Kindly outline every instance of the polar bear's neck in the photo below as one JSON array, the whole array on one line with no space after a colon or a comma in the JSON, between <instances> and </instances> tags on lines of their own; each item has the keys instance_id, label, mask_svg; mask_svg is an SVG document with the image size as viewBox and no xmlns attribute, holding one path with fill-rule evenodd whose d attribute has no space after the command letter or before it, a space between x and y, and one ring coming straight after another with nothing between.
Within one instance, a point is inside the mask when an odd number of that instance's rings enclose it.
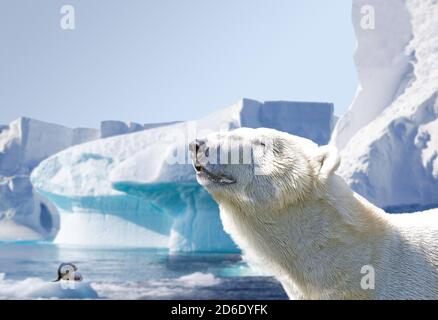
<instances>
[{"instance_id":1,"label":"polar bear's neck","mask_svg":"<svg viewBox=\"0 0 438 320\"><path fill-rule=\"evenodd\" d=\"M349 296L359 297L365 293L360 288L361 268L379 259L381 249L378 244L384 238L390 227L381 211L358 195L353 193L340 178L333 176L322 191L310 197L303 203L293 205L279 212L238 207L228 202L220 202L221 216L225 229L243 250L245 255L262 265L269 265L268 270L273 271L276 276L289 278L307 298L323 298L325 293L328 297L331 291L343 292L341 288L345 284L352 281L357 281L357 293L345 293Z\"/></svg>"}]
</instances>

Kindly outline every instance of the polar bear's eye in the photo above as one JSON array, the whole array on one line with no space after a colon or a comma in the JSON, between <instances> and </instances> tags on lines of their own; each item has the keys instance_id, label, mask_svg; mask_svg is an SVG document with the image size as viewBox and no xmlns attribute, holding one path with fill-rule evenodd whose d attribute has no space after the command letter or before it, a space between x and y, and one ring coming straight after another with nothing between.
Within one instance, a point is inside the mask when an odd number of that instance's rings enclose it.
<instances>
[{"instance_id":1,"label":"polar bear's eye","mask_svg":"<svg viewBox=\"0 0 438 320\"><path fill-rule=\"evenodd\" d=\"M258 145L265 147L266 145L263 141L257 140L256 139L255 144Z\"/></svg>"}]
</instances>

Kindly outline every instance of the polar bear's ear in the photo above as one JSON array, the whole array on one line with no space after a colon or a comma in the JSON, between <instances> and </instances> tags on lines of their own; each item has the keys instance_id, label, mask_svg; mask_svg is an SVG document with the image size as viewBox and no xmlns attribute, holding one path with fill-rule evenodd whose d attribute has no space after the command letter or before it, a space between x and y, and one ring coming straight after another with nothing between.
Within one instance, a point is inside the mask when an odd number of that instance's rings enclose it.
<instances>
[{"instance_id":1,"label":"polar bear's ear","mask_svg":"<svg viewBox=\"0 0 438 320\"><path fill-rule=\"evenodd\" d=\"M336 147L328 145L318 148L314 160L317 165L317 170L321 176L327 177L334 173L338 168L340 164L340 158L339 153Z\"/></svg>"}]
</instances>

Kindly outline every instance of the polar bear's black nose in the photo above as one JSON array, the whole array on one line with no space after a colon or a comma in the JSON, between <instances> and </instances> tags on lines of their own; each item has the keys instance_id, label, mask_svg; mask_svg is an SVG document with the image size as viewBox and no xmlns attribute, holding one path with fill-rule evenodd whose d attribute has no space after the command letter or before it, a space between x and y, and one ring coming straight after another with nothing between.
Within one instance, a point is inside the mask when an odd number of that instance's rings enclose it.
<instances>
[{"instance_id":1,"label":"polar bear's black nose","mask_svg":"<svg viewBox=\"0 0 438 320\"><path fill-rule=\"evenodd\" d=\"M189 144L189 150L196 156L199 151L201 148L201 147L205 145L205 141L197 139L196 140Z\"/></svg>"}]
</instances>

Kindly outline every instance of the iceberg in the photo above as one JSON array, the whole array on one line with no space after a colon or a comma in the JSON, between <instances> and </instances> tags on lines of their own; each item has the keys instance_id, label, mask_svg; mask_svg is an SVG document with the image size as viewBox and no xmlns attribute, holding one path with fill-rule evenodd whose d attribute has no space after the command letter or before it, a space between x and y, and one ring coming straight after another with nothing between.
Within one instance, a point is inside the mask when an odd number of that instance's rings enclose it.
<instances>
[{"instance_id":1,"label":"iceberg","mask_svg":"<svg viewBox=\"0 0 438 320\"><path fill-rule=\"evenodd\" d=\"M29 178L32 171L41 161L69 147L90 141L139 131L154 125L147 124L141 125L133 122L111 121L101 121L100 129L78 128L73 129L58 125L23 117L22 117L6 125L0 125L0 240L14 241L19 240L32 240L53 239L59 231L59 213L55 206L42 195L35 192Z\"/></svg>"},{"instance_id":2,"label":"iceberg","mask_svg":"<svg viewBox=\"0 0 438 320\"><path fill-rule=\"evenodd\" d=\"M46 199L34 191L30 182L28 176L19 175L11 177L0 177L0 240L7 241L15 241L51 239L56 235L59 229L59 217L57 209Z\"/></svg>"},{"instance_id":3,"label":"iceberg","mask_svg":"<svg viewBox=\"0 0 438 320\"><path fill-rule=\"evenodd\" d=\"M409 211L416 211L438 206L438 49L436 44L438 39L438 8L435 1L409 0L390 0L386 1L372 0L353 0L353 17L358 40L358 49L355 56L359 74L360 86L358 93L348 113L340 119L335 129L331 143L341 148L342 162L338 172L354 190L375 204L392 212ZM376 11L376 30L361 30L360 25L360 7L365 4L374 6Z\"/></svg>"},{"instance_id":4,"label":"iceberg","mask_svg":"<svg viewBox=\"0 0 438 320\"><path fill-rule=\"evenodd\" d=\"M167 122L157 123L151 123L141 124L134 122L126 122L114 120L107 120L101 122L100 129L100 138L104 138L131 133L153 128L160 127L177 123L180 121Z\"/></svg>"},{"instance_id":5,"label":"iceberg","mask_svg":"<svg viewBox=\"0 0 438 320\"><path fill-rule=\"evenodd\" d=\"M59 229L59 216L55 207L41 195L35 192L29 180L30 173L42 160L70 146L98 138L99 134L98 130L82 128L72 129L27 118L20 118L0 128L0 240L32 240L51 239L56 235Z\"/></svg>"},{"instance_id":6,"label":"iceberg","mask_svg":"<svg viewBox=\"0 0 438 320\"><path fill-rule=\"evenodd\" d=\"M209 195L197 184L194 172L188 157L188 144L199 135L203 135L211 131L226 131L241 127L270 127L308 138L325 145L329 140L334 123L333 105L329 103L280 102L261 102L244 99L229 107L196 121L178 122L146 127L142 131L96 140L69 148L44 160L33 172L31 180L38 192L52 201L59 210L61 218L61 228L55 239L56 243L114 246L131 246L167 248L171 251L212 251L233 252L237 251L235 244L223 230L219 217L218 207Z\"/></svg>"},{"instance_id":7,"label":"iceberg","mask_svg":"<svg viewBox=\"0 0 438 320\"><path fill-rule=\"evenodd\" d=\"M126 122L110 120L106 120L108 121L103 121L101 122L101 126L100 137L103 138L119 135L135 132L140 131L144 129L142 125L134 122Z\"/></svg>"}]
</instances>

